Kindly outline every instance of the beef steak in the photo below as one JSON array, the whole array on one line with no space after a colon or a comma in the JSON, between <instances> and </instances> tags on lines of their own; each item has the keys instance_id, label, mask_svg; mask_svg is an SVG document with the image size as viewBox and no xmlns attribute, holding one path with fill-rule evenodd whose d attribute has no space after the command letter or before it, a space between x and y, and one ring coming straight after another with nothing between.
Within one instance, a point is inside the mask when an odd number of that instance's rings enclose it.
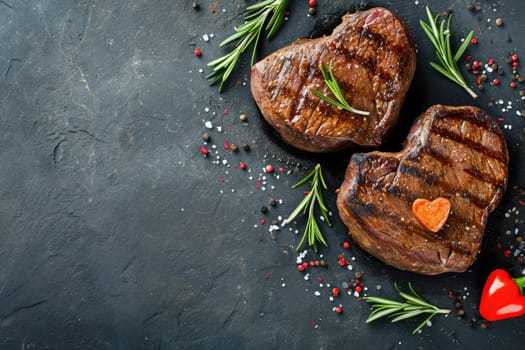
<instances>
[{"instance_id":1,"label":"beef steak","mask_svg":"<svg viewBox=\"0 0 525 350\"><path fill-rule=\"evenodd\" d=\"M273 53L254 65L251 74L251 88L252 94L263 116L279 133L286 142L300 149L312 152L327 152L355 146L379 147L396 122L416 67L416 54L414 45L407 27L395 14L384 8L374 8L369 10L343 16L341 24L335 28L331 35L315 39L302 39ZM328 66L332 60L334 73L346 99L352 107L371 113L367 117L341 110L311 94L311 89L315 89L333 98L323 79L318 65Z\"/></svg>"},{"instance_id":2,"label":"beef steak","mask_svg":"<svg viewBox=\"0 0 525 350\"><path fill-rule=\"evenodd\" d=\"M404 148L398 153L375 152L354 154L351 159L338 195L337 204L340 216L353 238L364 250L385 263L400 269L429 275L452 271L464 271L474 262L480 249L488 216L500 202L508 183L508 152L502 131L489 115L476 107L452 107L437 105L431 107L419 117L410 130ZM412 213L411 204L418 198L432 200L438 197L447 198L451 203L451 211L445 226L436 233L431 232L418 222Z\"/></svg>"}]
</instances>

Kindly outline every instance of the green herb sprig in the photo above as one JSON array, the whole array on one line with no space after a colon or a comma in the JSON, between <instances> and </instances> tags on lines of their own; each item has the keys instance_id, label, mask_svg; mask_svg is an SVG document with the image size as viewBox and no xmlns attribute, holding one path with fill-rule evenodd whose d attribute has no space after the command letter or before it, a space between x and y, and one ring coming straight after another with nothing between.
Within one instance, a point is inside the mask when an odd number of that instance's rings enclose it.
<instances>
[{"instance_id":1,"label":"green herb sprig","mask_svg":"<svg viewBox=\"0 0 525 350\"><path fill-rule=\"evenodd\" d=\"M369 296L363 297L364 300L371 304L373 311L370 313L366 323L369 323L386 316L393 317L391 322L396 322L424 314L428 314L430 315L414 329L412 334L414 334L420 330L431 318L437 314L448 314L452 311L448 309L442 309L429 303L416 293L410 282L408 284L411 294L406 293L401 291L396 283L394 285L400 296L406 300L404 302L400 302L384 298Z\"/></svg>"},{"instance_id":2,"label":"green herb sprig","mask_svg":"<svg viewBox=\"0 0 525 350\"><path fill-rule=\"evenodd\" d=\"M220 43L220 47L235 43L233 50L223 56L208 63L208 67L213 67L213 70L206 78L211 81L211 86L220 82L219 91L222 91L223 86L246 49L253 43L253 50L251 60L251 65L253 65L260 37L263 31L267 31L267 40L271 39L277 32L284 18L288 0L266 0L246 8L247 14L245 17L245 22L235 29L236 33L232 35Z\"/></svg>"},{"instance_id":3,"label":"green herb sprig","mask_svg":"<svg viewBox=\"0 0 525 350\"><path fill-rule=\"evenodd\" d=\"M439 63L430 62L430 65L440 73L463 88L476 100L477 96L467 84L457 64L469 45L474 33L472 29L454 55L452 52L450 37L451 37L450 26L451 16L448 17L448 21L443 20L438 24L440 14L434 16L427 5L426 10L429 23L421 20L419 22L426 35L436 49L436 53Z\"/></svg>"},{"instance_id":4,"label":"green herb sprig","mask_svg":"<svg viewBox=\"0 0 525 350\"><path fill-rule=\"evenodd\" d=\"M283 221L283 226L291 222L300 214L307 215L307 223L301 240L295 249L300 250L306 239L308 241L308 245L317 253L317 242L327 246L327 244L322 234L315 218L315 203L319 206L320 211L323 218L326 223L331 227L331 222L329 218L328 210L325 204L322 191L327 189L326 183L323 177L320 164L317 164L313 170L304 178L291 187L295 189L309 182L311 183L312 188L288 218Z\"/></svg>"},{"instance_id":5,"label":"green herb sprig","mask_svg":"<svg viewBox=\"0 0 525 350\"><path fill-rule=\"evenodd\" d=\"M319 98L341 109L354 113L362 115L369 115L369 112L360 110L352 107L346 100L343 94L335 77L333 70L333 62L331 59L328 69L328 73L322 63L320 63L319 68L323 76L325 83L333 94L335 99L332 98L325 95L319 91L314 89L310 89L312 93Z\"/></svg>"}]
</instances>

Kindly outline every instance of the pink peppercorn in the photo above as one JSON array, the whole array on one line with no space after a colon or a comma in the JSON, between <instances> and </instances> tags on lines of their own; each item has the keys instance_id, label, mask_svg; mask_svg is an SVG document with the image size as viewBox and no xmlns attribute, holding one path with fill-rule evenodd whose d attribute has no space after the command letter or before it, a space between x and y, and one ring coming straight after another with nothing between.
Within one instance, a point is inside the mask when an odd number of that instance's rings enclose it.
<instances>
[{"instance_id":1,"label":"pink peppercorn","mask_svg":"<svg viewBox=\"0 0 525 350\"><path fill-rule=\"evenodd\" d=\"M202 55L202 51L199 49L195 49L194 52L195 56L201 57L200 56Z\"/></svg>"},{"instance_id":2,"label":"pink peppercorn","mask_svg":"<svg viewBox=\"0 0 525 350\"><path fill-rule=\"evenodd\" d=\"M343 248L348 249L350 248L350 243L346 241L343 243Z\"/></svg>"},{"instance_id":3,"label":"pink peppercorn","mask_svg":"<svg viewBox=\"0 0 525 350\"><path fill-rule=\"evenodd\" d=\"M494 78L492 82L493 84L494 85L499 85L500 82L499 79L495 78L495 80Z\"/></svg>"},{"instance_id":4,"label":"pink peppercorn","mask_svg":"<svg viewBox=\"0 0 525 350\"><path fill-rule=\"evenodd\" d=\"M273 173L274 169L272 165L268 164L269 165L266 165L265 169L267 173L271 173L269 174Z\"/></svg>"},{"instance_id":5,"label":"pink peppercorn","mask_svg":"<svg viewBox=\"0 0 525 350\"><path fill-rule=\"evenodd\" d=\"M336 307L335 310L336 313L341 314L343 311L342 307Z\"/></svg>"},{"instance_id":6,"label":"pink peppercorn","mask_svg":"<svg viewBox=\"0 0 525 350\"><path fill-rule=\"evenodd\" d=\"M339 288L335 287L332 289L332 295L335 296L339 295L340 293L340 292Z\"/></svg>"},{"instance_id":7,"label":"pink peppercorn","mask_svg":"<svg viewBox=\"0 0 525 350\"><path fill-rule=\"evenodd\" d=\"M519 58L517 54L513 54L512 56L511 54L511 60L514 61L518 61Z\"/></svg>"},{"instance_id":8,"label":"pink peppercorn","mask_svg":"<svg viewBox=\"0 0 525 350\"><path fill-rule=\"evenodd\" d=\"M202 146L201 145L200 152L201 154L205 156L207 156L209 154L209 150L206 147Z\"/></svg>"},{"instance_id":9,"label":"pink peppercorn","mask_svg":"<svg viewBox=\"0 0 525 350\"><path fill-rule=\"evenodd\" d=\"M245 163L241 161L239 165L240 168L244 170L248 167L247 166L246 163Z\"/></svg>"},{"instance_id":10,"label":"pink peppercorn","mask_svg":"<svg viewBox=\"0 0 525 350\"><path fill-rule=\"evenodd\" d=\"M317 5L316 0L309 0L309 5L312 6L316 6Z\"/></svg>"},{"instance_id":11,"label":"pink peppercorn","mask_svg":"<svg viewBox=\"0 0 525 350\"><path fill-rule=\"evenodd\" d=\"M472 45L476 45L478 43L478 39L476 38L472 38L470 42L471 42Z\"/></svg>"},{"instance_id":12,"label":"pink peppercorn","mask_svg":"<svg viewBox=\"0 0 525 350\"><path fill-rule=\"evenodd\" d=\"M304 272L305 268L303 265L298 265L297 267L298 271L302 272L303 270Z\"/></svg>"},{"instance_id":13,"label":"pink peppercorn","mask_svg":"<svg viewBox=\"0 0 525 350\"><path fill-rule=\"evenodd\" d=\"M511 88L515 88L516 87L516 83L515 82L511 82L510 85Z\"/></svg>"}]
</instances>

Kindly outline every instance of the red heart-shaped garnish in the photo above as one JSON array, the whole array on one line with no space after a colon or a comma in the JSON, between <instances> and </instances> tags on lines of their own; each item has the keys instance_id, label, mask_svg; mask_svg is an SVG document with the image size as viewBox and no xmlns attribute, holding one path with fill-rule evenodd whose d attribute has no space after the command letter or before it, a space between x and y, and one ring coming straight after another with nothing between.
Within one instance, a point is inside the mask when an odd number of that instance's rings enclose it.
<instances>
[{"instance_id":1,"label":"red heart-shaped garnish","mask_svg":"<svg viewBox=\"0 0 525 350\"><path fill-rule=\"evenodd\" d=\"M415 217L424 227L433 232L438 232L446 222L450 212L451 204L449 200L442 197L438 197L432 201L426 200L428 199L419 198L414 201L412 207L412 212Z\"/></svg>"}]
</instances>

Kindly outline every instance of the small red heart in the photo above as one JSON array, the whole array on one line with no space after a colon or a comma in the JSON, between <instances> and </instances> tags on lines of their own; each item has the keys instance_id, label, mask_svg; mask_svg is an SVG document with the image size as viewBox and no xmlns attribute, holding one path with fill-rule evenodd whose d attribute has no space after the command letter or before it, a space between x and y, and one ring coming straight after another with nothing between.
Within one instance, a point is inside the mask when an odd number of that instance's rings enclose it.
<instances>
[{"instance_id":1,"label":"small red heart","mask_svg":"<svg viewBox=\"0 0 525 350\"><path fill-rule=\"evenodd\" d=\"M415 217L424 227L433 232L438 232L446 222L450 212L451 204L449 200L442 197L438 197L432 201L426 200L428 199L419 198L414 201L412 207L412 212Z\"/></svg>"}]
</instances>

